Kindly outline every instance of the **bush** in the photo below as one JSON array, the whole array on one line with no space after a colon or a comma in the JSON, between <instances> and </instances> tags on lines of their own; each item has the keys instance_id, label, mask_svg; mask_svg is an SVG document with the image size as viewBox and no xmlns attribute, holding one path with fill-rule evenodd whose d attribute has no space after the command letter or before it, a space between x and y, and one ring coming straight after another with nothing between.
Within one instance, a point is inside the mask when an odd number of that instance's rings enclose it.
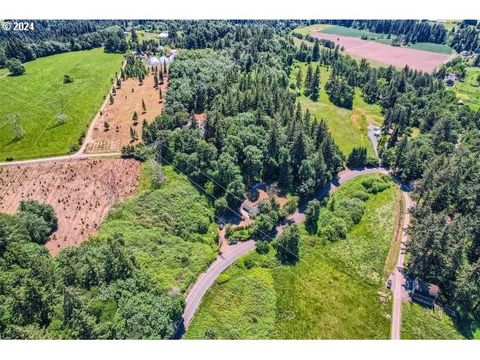
<instances>
[{"instance_id":1,"label":"bush","mask_svg":"<svg viewBox=\"0 0 480 360\"><path fill-rule=\"evenodd\" d=\"M245 258L243 262L243 264L246 269L250 269L254 267L255 263L254 262L251 258Z\"/></svg>"},{"instance_id":2,"label":"bush","mask_svg":"<svg viewBox=\"0 0 480 360\"><path fill-rule=\"evenodd\" d=\"M25 73L25 69L23 65L20 60L19 60L15 58L7 61L7 65L6 63L8 69L13 76L17 76L21 75Z\"/></svg>"},{"instance_id":3,"label":"bush","mask_svg":"<svg viewBox=\"0 0 480 360\"><path fill-rule=\"evenodd\" d=\"M222 284L228 282L230 279L230 275L225 273L221 273L217 279L217 283L219 284Z\"/></svg>"},{"instance_id":4,"label":"bush","mask_svg":"<svg viewBox=\"0 0 480 360\"><path fill-rule=\"evenodd\" d=\"M362 218L364 213L365 207L363 201L357 198L347 198L339 201L339 207L341 207L348 215L353 222L353 224L358 224Z\"/></svg>"},{"instance_id":5,"label":"bush","mask_svg":"<svg viewBox=\"0 0 480 360\"><path fill-rule=\"evenodd\" d=\"M363 191L359 190L361 191L357 191L351 195L353 196L353 197L358 199L362 201L364 201L368 200L369 196L369 194L367 192Z\"/></svg>"},{"instance_id":6,"label":"bush","mask_svg":"<svg viewBox=\"0 0 480 360\"><path fill-rule=\"evenodd\" d=\"M381 192L390 187L390 186L385 180L381 179L375 179L369 178L362 181L362 185L366 190L368 193L375 194Z\"/></svg>"},{"instance_id":7,"label":"bush","mask_svg":"<svg viewBox=\"0 0 480 360\"><path fill-rule=\"evenodd\" d=\"M75 80L74 79L71 75L67 74L65 74L63 79L63 83L66 84L71 83Z\"/></svg>"},{"instance_id":8,"label":"bush","mask_svg":"<svg viewBox=\"0 0 480 360\"><path fill-rule=\"evenodd\" d=\"M284 208L289 215L293 214L296 210L298 206L298 199L296 198L292 198L288 199L284 206Z\"/></svg>"},{"instance_id":9,"label":"bush","mask_svg":"<svg viewBox=\"0 0 480 360\"><path fill-rule=\"evenodd\" d=\"M325 227L322 232L323 236L325 236L328 240L333 242L341 239L345 239L347 234L347 228L343 219L339 218L337 218L334 223Z\"/></svg>"},{"instance_id":10,"label":"bush","mask_svg":"<svg viewBox=\"0 0 480 360\"><path fill-rule=\"evenodd\" d=\"M258 241L256 245L256 251L260 254L266 254L270 251L270 247L268 242L266 241Z\"/></svg>"}]
</instances>

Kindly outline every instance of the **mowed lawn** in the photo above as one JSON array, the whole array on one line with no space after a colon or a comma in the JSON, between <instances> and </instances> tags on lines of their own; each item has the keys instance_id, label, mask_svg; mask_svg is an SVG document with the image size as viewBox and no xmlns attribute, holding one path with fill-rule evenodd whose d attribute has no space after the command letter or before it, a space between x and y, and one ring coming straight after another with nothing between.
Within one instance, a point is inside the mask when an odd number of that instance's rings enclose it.
<instances>
[{"instance_id":1,"label":"mowed lawn","mask_svg":"<svg viewBox=\"0 0 480 360\"><path fill-rule=\"evenodd\" d=\"M59 155L69 153L78 144L81 136L88 128L90 122L102 103L112 84L111 80L121 68L123 58L121 54L106 54L101 48L92 50L66 53L41 58L25 64L26 74L19 76L0 76L0 96L2 100L0 104L0 162L8 158L21 159ZM25 137L15 142L12 125L13 120L11 114L15 114L21 126L25 131ZM62 124L57 124L57 114L62 112L66 113L66 122ZM73 83L63 84L63 78L65 74L71 75L74 79Z\"/></svg>"},{"instance_id":2,"label":"mowed lawn","mask_svg":"<svg viewBox=\"0 0 480 360\"><path fill-rule=\"evenodd\" d=\"M368 104L364 101L359 88L355 88L355 95L352 110L335 106L329 99L324 88L332 70L322 66L320 70L321 75L320 94L318 101L314 101L307 97L303 94L304 88L299 91L295 89L299 94L298 99L304 110L308 109L313 117L314 115L318 120L324 119L330 132L343 154L348 156L354 147L362 146L366 147L369 155L374 156L373 147L367 135L367 128L368 124L375 124L379 126L383 124L383 116L381 112L381 107L377 104ZM306 75L307 63L294 62L290 77L291 83L295 83L298 71L301 69L304 79ZM312 68L315 69L315 63Z\"/></svg>"},{"instance_id":3,"label":"mowed lawn","mask_svg":"<svg viewBox=\"0 0 480 360\"><path fill-rule=\"evenodd\" d=\"M369 179L388 182L389 187L376 194L367 194L364 202L365 208L363 217L348 233L346 239L330 242L320 235L307 233L303 225L301 226L300 261L294 265L281 265L276 261L275 250L272 246L268 254L251 253L238 260L207 293L186 334L186 338L257 339L389 339L391 306L390 300L381 301L378 292L382 291L386 293L384 267L392 237L397 204L396 187L389 180L382 180L378 175L359 177L343 185L322 208L320 218L330 217L330 221L339 221L339 213L332 211L332 202L337 203L367 193L362 181ZM320 232L324 226L321 219L319 225Z\"/></svg>"}]
</instances>

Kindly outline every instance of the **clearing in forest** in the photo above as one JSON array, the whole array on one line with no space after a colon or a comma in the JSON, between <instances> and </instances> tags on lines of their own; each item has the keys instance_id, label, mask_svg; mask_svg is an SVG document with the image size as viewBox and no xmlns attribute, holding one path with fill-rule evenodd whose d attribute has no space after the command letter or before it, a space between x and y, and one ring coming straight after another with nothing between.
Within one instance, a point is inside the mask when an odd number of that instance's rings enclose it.
<instances>
[{"instance_id":1,"label":"clearing in forest","mask_svg":"<svg viewBox=\"0 0 480 360\"><path fill-rule=\"evenodd\" d=\"M64 53L40 58L25 64L26 74L19 76L0 76L0 146L0 161L5 161L8 157L14 160L61 155L77 150L82 136L86 132L91 121L97 112L110 88L116 72L120 70L123 58L121 54L107 54L101 48L92 50ZM64 83L64 75L70 75L74 82Z\"/></svg>"},{"instance_id":2,"label":"clearing in forest","mask_svg":"<svg viewBox=\"0 0 480 360\"><path fill-rule=\"evenodd\" d=\"M90 235L97 232L100 224L114 204L124 199L136 191L139 178L139 164L136 160L112 159L106 160L87 160L61 161L13 166L0 167L0 212L15 213L19 207L20 201L31 199L53 206L58 218L58 230L50 236L45 247L53 254L57 254L64 247L79 244L88 239Z\"/></svg>"},{"instance_id":3,"label":"clearing in forest","mask_svg":"<svg viewBox=\"0 0 480 360\"><path fill-rule=\"evenodd\" d=\"M346 36L329 33L322 31L315 31L311 36L321 39L331 40L342 47L347 54L387 64L392 65L398 68L404 68L407 64L410 68L426 72L431 72L440 65L447 62L451 56L450 54L441 53L421 50L405 47L397 47L375 41L365 40L356 37ZM427 48L425 44L422 48Z\"/></svg>"},{"instance_id":4,"label":"clearing in forest","mask_svg":"<svg viewBox=\"0 0 480 360\"><path fill-rule=\"evenodd\" d=\"M149 123L153 121L161 112L164 106L164 100L160 100L160 90L164 99L167 87L168 77L164 76L164 83L157 88L154 87L154 76L150 74L144 79L142 85L137 78L130 78L121 82L121 87L116 89L116 95L113 96L113 104L108 103L102 112L94 121L91 137L86 139L86 153L93 153L119 152L124 145L135 144L141 142L143 122L145 120ZM131 129L135 130L136 140L132 139ZM138 117L138 121L133 121L133 115L135 111ZM146 110L144 111L142 105L142 100L144 101Z\"/></svg>"},{"instance_id":5,"label":"clearing in forest","mask_svg":"<svg viewBox=\"0 0 480 360\"><path fill-rule=\"evenodd\" d=\"M368 138L367 127L371 124L379 126L383 124L383 116L381 112L381 107L377 104L369 104L364 101L360 89L356 87L352 109L341 108L331 102L324 88L332 70L322 66L320 69L320 95L318 101L314 101L303 94L304 88L299 92L298 100L304 110L308 109L313 117L314 116L319 120L323 118L333 139L345 156L349 155L353 148L361 146L366 147L369 155L374 156L373 146ZM295 83L298 71L301 69L304 79L306 75L307 64L303 63L295 62L292 68L290 79L291 83Z\"/></svg>"}]
</instances>

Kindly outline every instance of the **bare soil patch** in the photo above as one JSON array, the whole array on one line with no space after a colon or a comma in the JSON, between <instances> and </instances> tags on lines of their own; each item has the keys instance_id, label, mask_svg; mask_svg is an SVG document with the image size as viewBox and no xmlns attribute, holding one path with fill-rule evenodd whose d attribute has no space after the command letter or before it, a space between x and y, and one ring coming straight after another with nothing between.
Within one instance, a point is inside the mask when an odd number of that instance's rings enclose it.
<instances>
[{"instance_id":1,"label":"bare soil patch","mask_svg":"<svg viewBox=\"0 0 480 360\"><path fill-rule=\"evenodd\" d=\"M150 73L144 80L141 86L138 79L129 78L121 83L121 88L116 90L113 105L108 102L101 114L95 119L90 140L88 138L85 153L119 152L124 145L135 144L141 142L142 128L144 119L149 123L153 121L161 112L164 106L164 100L162 102L159 97L159 89L154 87L154 76ZM160 86L164 99L168 85L168 77L165 75L164 83ZM130 133L130 127L136 130L138 140L132 141ZM138 115L138 121L136 125L131 121L135 110ZM142 99L145 103L146 107L145 113L142 107ZM105 130L105 122L109 123L109 129Z\"/></svg>"},{"instance_id":2,"label":"bare soil patch","mask_svg":"<svg viewBox=\"0 0 480 360\"><path fill-rule=\"evenodd\" d=\"M402 68L406 65L413 69L426 72L431 72L443 63L447 62L451 55L447 54L443 54L420 50L402 47L396 47L389 45L352 37L330 34L320 32L316 32L311 35L320 39L330 40L343 47L347 53L353 55Z\"/></svg>"},{"instance_id":3,"label":"bare soil patch","mask_svg":"<svg viewBox=\"0 0 480 360\"><path fill-rule=\"evenodd\" d=\"M20 201L30 199L52 205L58 217L58 230L50 236L45 246L51 254L56 254L65 247L79 244L85 241L92 235L97 232L100 224L114 204L135 193L138 184L140 166L137 161L130 159L109 159L107 160L84 160L62 161L14 166L0 167L0 212L15 213L19 207Z\"/></svg>"}]
</instances>

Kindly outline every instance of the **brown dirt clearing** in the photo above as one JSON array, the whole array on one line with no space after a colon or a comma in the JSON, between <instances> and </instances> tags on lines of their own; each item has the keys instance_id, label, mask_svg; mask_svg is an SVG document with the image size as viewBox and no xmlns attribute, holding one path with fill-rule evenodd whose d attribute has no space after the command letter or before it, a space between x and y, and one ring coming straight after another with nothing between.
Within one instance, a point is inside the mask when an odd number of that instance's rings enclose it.
<instances>
[{"instance_id":1,"label":"brown dirt clearing","mask_svg":"<svg viewBox=\"0 0 480 360\"><path fill-rule=\"evenodd\" d=\"M135 193L139 179L140 163L131 159L109 159L107 160L88 160L58 161L45 163L0 167L0 212L11 213L17 212L20 201L30 199L49 204L54 208L58 218L58 230L50 236L45 246L50 253L55 255L62 249L68 246L77 245L85 241L98 231L99 226L113 205Z\"/></svg>"},{"instance_id":2,"label":"brown dirt clearing","mask_svg":"<svg viewBox=\"0 0 480 360\"><path fill-rule=\"evenodd\" d=\"M94 120L94 125L91 137L85 151L87 153L119 152L124 145L135 144L141 142L143 120L146 119L148 123L152 122L161 112L164 106L164 100L160 102L159 95L159 90L154 88L154 77L150 72L141 86L138 79L130 78L121 82L121 88L116 90L113 104L107 103L101 115ZM165 99L168 83L168 77L164 76L164 84L160 85L163 95L163 99ZM137 133L138 140L132 142L130 132L130 127L134 128ZM132 122L132 117L135 110L138 115L138 123L134 126ZM106 120L110 124L109 130L105 130L104 124ZM146 112L144 113L142 107L142 98L146 106Z\"/></svg>"}]
</instances>

